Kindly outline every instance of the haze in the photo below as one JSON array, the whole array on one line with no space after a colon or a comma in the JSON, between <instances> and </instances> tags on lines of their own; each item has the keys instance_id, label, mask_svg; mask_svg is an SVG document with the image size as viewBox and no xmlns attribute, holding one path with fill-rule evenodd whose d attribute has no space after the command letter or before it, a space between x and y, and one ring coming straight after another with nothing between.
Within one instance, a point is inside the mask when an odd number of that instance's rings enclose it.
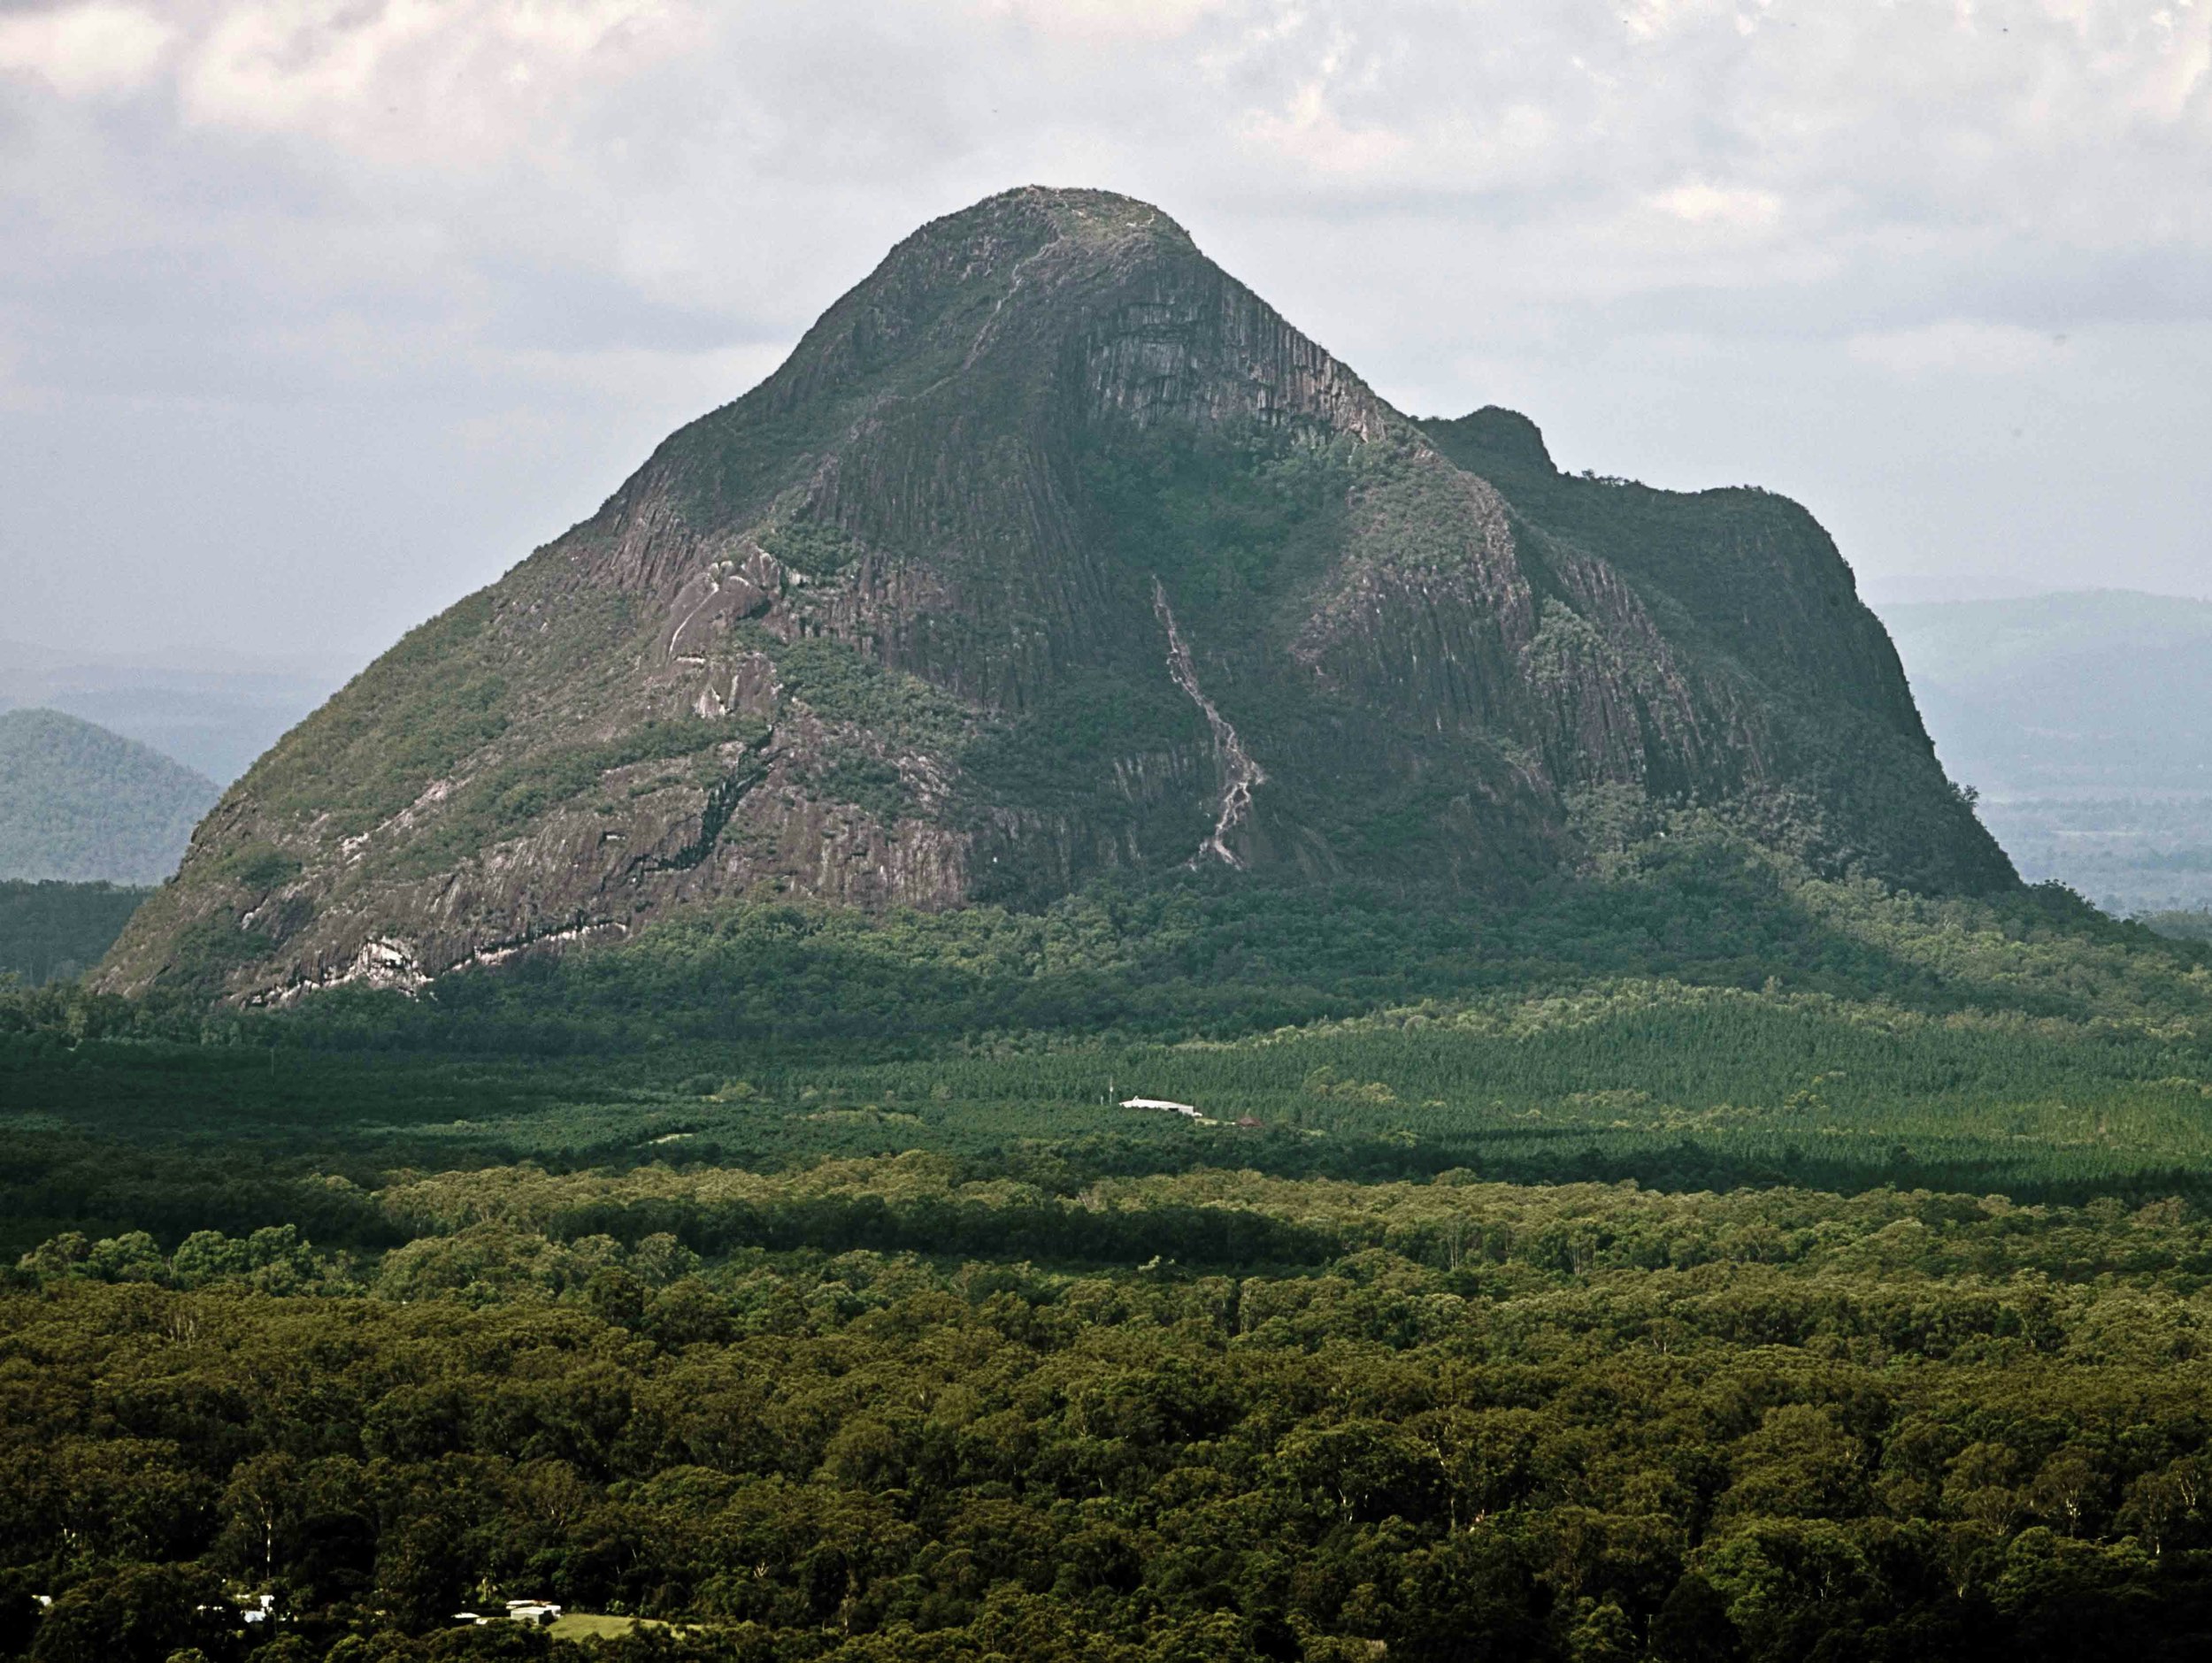
<instances>
[{"instance_id":1,"label":"haze","mask_svg":"<svg viewBox=\"0 0 2212 1663\"><path fill-rule=\"evenodd\" d=\"M353 665L589 511L668 430L756 382L820 310L918 222L1014 183L1098 184L1160 203L1215 257L1416 414L1511 404L1540 421L1561 464L1680 487L1754 480L1801 499L1826 523L1878 600L2104 586L2203 594L2212 402L2212 5L2093 4L1441 5L1223 3L735 5L612 0L98 4L0 5L0 566L11 602L4 635L52 651Z\"/></svg>"}]
</instances>

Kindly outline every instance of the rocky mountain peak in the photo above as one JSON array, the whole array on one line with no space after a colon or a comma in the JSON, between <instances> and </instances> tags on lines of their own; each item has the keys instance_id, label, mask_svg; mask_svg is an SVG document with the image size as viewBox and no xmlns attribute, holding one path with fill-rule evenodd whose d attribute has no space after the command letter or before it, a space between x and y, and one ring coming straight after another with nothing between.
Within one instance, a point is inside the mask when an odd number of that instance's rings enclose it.
<instances>
[{"instance_id":1,"label":"rocky mountain peak","mask_svg":"<svg viewBox=\"0 0 2212 1663\"><path fill-rule=\"evenodd\" d=\"M1532 470L1548 474L1558 471L1537 424L1522 413L1494 405L1486 406L1460 418L1422 424L1432 438L1463 463L1479 471Z\"/></svg>"},{"instance_id":2,"label":"rocky mountain peak","mask_svg":"<svg viewBox=\"0 0 2212 1663\"><path fill-rule=\"evenodd\" d=\"M352 980L412 986L460 967L625 935L696 906L792 894L864 908L1041 902L1108 870L1149 877L1197 864L1263 881L1359 882L1407 893L1509 890L1583 858L1590 803L1706 806L1816 863L1933 889L2001 885L2012 874L1941 777L1881 627L1858 604L1841 558L1802 510L1760 492L1671 494L1557 474L1532 424L1503 410L1417 425L1210 259L1158 210L1109 193L1026 188L924 226L826 314L760 387L672 434L596 515L405 640L263 759L203 824L180 879L133 926L107 966L111 986L175 982L265 1001Z\"/></svg>"}]
</instances>

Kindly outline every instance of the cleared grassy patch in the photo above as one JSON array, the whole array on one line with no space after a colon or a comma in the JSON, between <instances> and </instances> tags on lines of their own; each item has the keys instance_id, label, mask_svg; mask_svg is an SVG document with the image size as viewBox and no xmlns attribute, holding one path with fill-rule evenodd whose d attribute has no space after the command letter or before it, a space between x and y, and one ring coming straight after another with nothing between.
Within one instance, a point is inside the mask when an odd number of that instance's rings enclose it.
<instances>
[{"instance_id":1,"label":"cleared grassy patch","mask_svg":"<svg viewBox=\"0 0 2212 1663\"><path fill-rule=\"evenodd\" d=\"M555 1639L575 1641L591 1638L620 1638L640 1629L669 1629L678 1626L658 1619L572 1612L565 1613L545 1630Z\"/></svg>"}]
</instances>

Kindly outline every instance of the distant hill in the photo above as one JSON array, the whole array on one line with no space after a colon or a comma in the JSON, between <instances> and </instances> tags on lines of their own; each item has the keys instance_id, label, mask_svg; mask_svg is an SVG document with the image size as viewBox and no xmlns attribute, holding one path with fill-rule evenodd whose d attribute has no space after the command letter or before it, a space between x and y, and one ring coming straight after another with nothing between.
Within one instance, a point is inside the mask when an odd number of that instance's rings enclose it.
<instances>
[{"instance_id":1,"label":"distant hill","mask_svg":"<svg viewBox=\"0 0 2212 1663\"><path fill-rule=\"evenodd\" d=\"M1893 635L1939 755L1954 778L1981 791L1980 816L2031 881L2062 880L2111 911L2190 916L2212 905L2212 602L2127 591L2108 590L1878 608Z\"/></svg>"},{"instance_id":2,"label":"distant hill","mask_svg":"<svg viewBox=\"0 0 2212 1663\"><path fill-rule=\"evenodd\" d=\"M1994 797L2021 798L2067 793L2212 792L2212 602L2120 590L2098 590L2001 600L1893 605L1878 609L1897 647L1939 753L1954 777Z\"/></svg>"},{"instance_id":3,"label":"distant hill","mask_svg":"<svg viewBox=\"0 0 2212 1663\"><path fill-rule=\"evenodd\" d=\"M33 985L77 977L99 962L149 890L104 883L0 881L0 976L12 975Z\"/></svg>"},{"instance_id":4,"label":"distant hill","mask_svg":"<svg viewBox=\"0 0 2212 1663\"><path fill-rule=\"evenodd\" d=\"M46 709L0 712L0 879L55 879L135 884L158 883L176 869L195 826L220 794L212 781L151 748L76 717Z\"/></svg>"},{"instance_id":5,"label":"distant hill","mask_svg":"<svg viewBox=\"0 0 2212 1663\"><path fill-rule=\"evenodd\" d=\"M286 664L190 665L153 660L111 659L0 640L0 709L38 708L63 711L150 747L225 786L236 778L342 682L350 663L323 670Z\"/></svg>"}]
</instances>

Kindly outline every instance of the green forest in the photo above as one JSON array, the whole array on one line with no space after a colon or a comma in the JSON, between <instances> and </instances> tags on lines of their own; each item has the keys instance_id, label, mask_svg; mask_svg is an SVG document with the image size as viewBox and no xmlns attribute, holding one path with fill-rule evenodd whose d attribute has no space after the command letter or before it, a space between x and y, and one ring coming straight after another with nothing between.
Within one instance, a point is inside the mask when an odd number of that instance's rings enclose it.
<instances>
[{"instance_id":1,"label":"green forest","mask_svg":"<svg viewBox=\"0 0 2212 1663\"><path fill-rule=\"evenodd\" d=\"M735 1663L938 1659L1555 1659L1610 1663L2202 1655L2212 1606L2212 946L2108 919L2059 888L1936 900L1810 873L1686 817L1512 901L1418 908L1379 892L1271 888L1224 873L1085 892L1046 908L880 916L768 904L693 915L621 947L448 977L417 998L346 989L272 1010L119 1000L64 980L0 993L0 1651L49 1663L389 1663L472 1659Z\"/></svg>"},{"instance_id":2,"label":"green forest","mask_svg":"<svg viewBox=\"0 0 2212 1663\"><path fill-rule=\"evenodd\" d=\"M103 882L78 883L0 879L0 976L12 976L30 985L77 978L97 964L149 891Z\"/></svg>"},{"instance_id":3,"label":"green forest","mask_svg":"<svg viewBox=\"0 0 2212 1663\"><path fill-rule=\"evenodd\" d=\"M194 828L221 794L213 782L162 753L87 721L50 709L0 709L0 879L137 885L158 883L176 870Z\"/></svg>"}]
</instances>

